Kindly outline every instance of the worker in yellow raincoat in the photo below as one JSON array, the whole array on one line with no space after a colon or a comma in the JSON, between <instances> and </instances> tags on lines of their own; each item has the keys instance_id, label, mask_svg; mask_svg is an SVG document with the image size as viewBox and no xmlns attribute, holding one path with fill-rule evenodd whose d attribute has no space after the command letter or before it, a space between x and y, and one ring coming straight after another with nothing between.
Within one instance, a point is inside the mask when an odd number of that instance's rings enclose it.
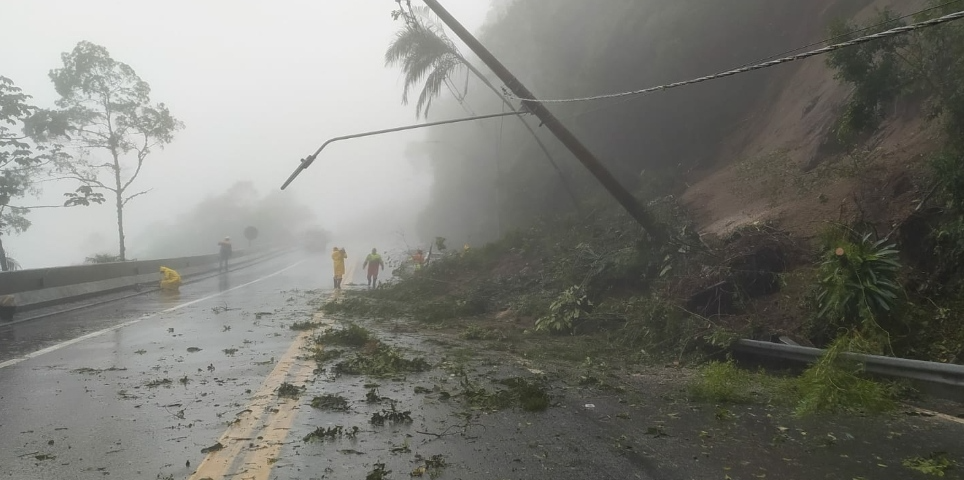
<instances>
[{"instance_id":1,"label":"worker in yellow raincoat","mask_svg":"<svg viewBox=\"0 0 964 480\"><path fill-rule=\"evenodd\" d=\"M345 261L347 257L347 254L344 248L333 247L331 258L332 258L334 266L334 289L340 289L342 280L346 270L345 265Z\"/></svg>"},{"instance_id":2,"label":"worker in yellow raincoat","mask_svg":"<svg viewBox=\"0 0 964 480\"><path fill-rule=\"evenodd\" d=\"M182 282L180 275L175 271L167 267L161 266L160 271L162 277L160 281L160 287L162 291L174 293L179 292L179 287L181 286Z\"/></svg>"}]
</instances>

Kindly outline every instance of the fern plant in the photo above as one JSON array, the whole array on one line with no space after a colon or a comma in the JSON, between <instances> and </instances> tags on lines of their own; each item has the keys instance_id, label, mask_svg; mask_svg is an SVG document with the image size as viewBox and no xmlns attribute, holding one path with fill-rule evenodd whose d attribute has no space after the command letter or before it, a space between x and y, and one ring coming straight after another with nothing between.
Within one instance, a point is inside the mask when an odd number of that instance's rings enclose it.
<instances>
[{"instance_id":1,"label":"fern plant","mask_svg":"<svg viewBox=\"0 0 964 480\"><path fill-rule=\"evenodd\" d=\"M538 319L535 325L536 331L546 331L552 333L574 333L576 323L579 319L584 318L592 304L582 286L574 285L566 290L551 303L548 314Z\"/></svg>"},{"instance_id":2,"label":"fern plant","mask_svg":"<svg viewBox=\"0 0 964 480\"><path fill-rule=\"evenodd\" d=\"M819 310L818 316L829 321L835 326L849 329L857 326L877 327L876 318L891 311L895 305L901 290L897 278L901 266L897 258L898 252L893 243L887 243L887 239L873 241L869 233L854 241L843 238L835 242L836 248L829 249L820 264L816 299Z\"/></svg>"}]
</instances>

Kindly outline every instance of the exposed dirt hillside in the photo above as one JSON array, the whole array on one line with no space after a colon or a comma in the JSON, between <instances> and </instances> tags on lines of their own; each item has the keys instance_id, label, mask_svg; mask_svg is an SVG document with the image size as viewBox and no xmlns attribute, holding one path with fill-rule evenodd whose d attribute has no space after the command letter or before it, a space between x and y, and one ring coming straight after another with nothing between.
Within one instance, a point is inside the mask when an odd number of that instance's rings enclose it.
<instances>
[{"instance_id":1,"label":"exposed dirt hillside","mask_svg":"<svg viewBox=\"0 0 964 480\"><path fill-rule=\"evenodd\" d=\"M693 176L683 198L705 234L721 235L748 223L767 220L774 221L783 229L797 236L810 237L819 232L827 221L868 221L884 234L911 211L927 189L921 173L921 160L937 146L938 131L927 123L914 105L898 105L877 134L867 140L856 153L843 153L833 147L833 127L849 94L849 87L838 82L821 56L784 67L752 114L721 149L716 165ZM855 18L860 21L870 18L880 9L888 7L903 14L919 9L922 1L878 0L863 8ZM837 2L821 0L826 6L823 22L829 22L836 14L828 9ZM813 26L812 42L824 38L827 30Z\"/></svg>"}]
</instances>

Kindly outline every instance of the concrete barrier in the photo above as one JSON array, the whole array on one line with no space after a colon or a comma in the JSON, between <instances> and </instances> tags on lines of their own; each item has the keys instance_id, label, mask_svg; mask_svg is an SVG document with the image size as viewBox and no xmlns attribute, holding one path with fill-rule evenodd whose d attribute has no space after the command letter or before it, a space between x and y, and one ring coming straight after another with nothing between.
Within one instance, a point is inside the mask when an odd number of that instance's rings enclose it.
<instances>
[{"instance_id":1,"label":"concrete barrier","mask_svg":"<svg viewBox=\"0 0 964 480\"><path fill-rule=\"evenodd\" d=\"M19 311L26 311L137 287L140 284L148 284L151 288L156 287L159 281L159 269L162 265L173 269L186 278L214 271L218 262L218 254L209 255L151 260L26 270L0 273L0 296L12 296ZM245 251L236 251L232 258L231 265L249 264L277 253L277 250L254 249Z\"/></svg>"}]
</instances>

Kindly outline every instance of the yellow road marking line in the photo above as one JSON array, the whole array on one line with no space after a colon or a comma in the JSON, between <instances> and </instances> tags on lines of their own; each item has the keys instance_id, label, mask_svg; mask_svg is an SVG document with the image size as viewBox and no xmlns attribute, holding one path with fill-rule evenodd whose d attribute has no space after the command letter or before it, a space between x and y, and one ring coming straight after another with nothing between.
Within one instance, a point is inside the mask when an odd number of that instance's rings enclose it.
<instances>
[{"instance_id":1,"label":"yellow road marking line","mask_svg":"<svg viewBox=\"0 0 964 480\"><path fill-rule=\"evenodd\" d=\"M267 480L273 468L272 459L277 459L293 424L300 407L300 402L295 400L289 400L278 406L279 411L261 430L256 436L262 445L256 447L248 454L243 463L246 468L240 480ZM302 385L311 379L314 375L314 365L309 362L300 363L300 369L292 375L291 384ZM318 321L327 327L333 325L333 321L322 318L321 314L316 314L314 320Z\"/></svg>"},{"instance_id":2,"label":"yellow road marking line","mask_svg":"<svg viewBox=\"0 0 964 480\"><path fill-rule=\"evenodd\" d=\"M271 372L266 378L261 387L252 398L252 402L244 412L251 412L239 414L235 423L231 424L219 440L223 447L221 450L209 453L189 480L197 480L208 478L219 480L227 476L242 450L251 440L251 435L258 421L267 414L275 402L275 391L286 379L290 370L295 366L302 345L311 335L312 331L304 331L299 334Z\"/></svg>"}]
</instances>

